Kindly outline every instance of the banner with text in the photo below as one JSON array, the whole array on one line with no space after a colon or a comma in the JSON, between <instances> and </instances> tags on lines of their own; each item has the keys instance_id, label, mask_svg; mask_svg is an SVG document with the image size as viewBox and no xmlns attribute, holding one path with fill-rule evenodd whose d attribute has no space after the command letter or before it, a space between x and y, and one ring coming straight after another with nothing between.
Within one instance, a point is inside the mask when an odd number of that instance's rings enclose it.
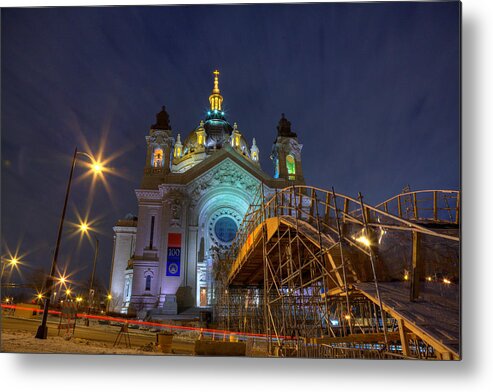
<instances>
[{"instance_id":1,"label":"banner with text","mask_svg":"<svg viewBox=\"0 0 493 392\"><path fill-rule=\"evenodd\" d=\"M180 270L181 248L181 233L169 233L168 236L167 261L166 276L180 276Z\"/></svg>"}]
</instances>

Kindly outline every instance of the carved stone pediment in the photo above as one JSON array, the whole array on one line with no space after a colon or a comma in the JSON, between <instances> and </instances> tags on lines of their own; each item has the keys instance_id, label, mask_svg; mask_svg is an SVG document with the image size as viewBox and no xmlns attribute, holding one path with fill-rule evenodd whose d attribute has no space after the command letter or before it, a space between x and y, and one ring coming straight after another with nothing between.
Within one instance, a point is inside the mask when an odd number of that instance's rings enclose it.
<instances>
[{"instance_id":1,"label":"carved stone pediment","mask_svg":"<svg viewBox=\"0 0 493 392\"><path fill-rule=\"evenodd\" d=\"M187 191L192 201L195 202L205 193L211 188L222 186L227 186L233 188L240 189L252 195L257 193L260 185L260 181L254 177L245 170L233 162L229 159L227 159L222 162L205 173L190 183L187 187Z\"/></svg>"}]
</instances>

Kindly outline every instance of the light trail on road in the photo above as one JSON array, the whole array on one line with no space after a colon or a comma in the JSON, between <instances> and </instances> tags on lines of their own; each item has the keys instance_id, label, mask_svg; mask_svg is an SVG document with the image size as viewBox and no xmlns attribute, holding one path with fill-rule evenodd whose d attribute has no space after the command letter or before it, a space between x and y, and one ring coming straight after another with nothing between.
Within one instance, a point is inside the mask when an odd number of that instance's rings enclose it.
<instances>
[{"instance_id":1,"label":"light trail on road","mask_svg":"<svg viewBox=\"0 0 493 392\"><path fill-rule=\"evenodd\" d=\"M237 338L255 338L266 339L270 337L274 340L280 339L289 340L296 340L296 337L288 336L281 336L277 337L273 335L263 334L258 333L236 332L224 330L197 327L173 325L147 321L131 320L107 316L93 315L82 313L76 313L77 318L118 322L118 323L157 327L157 328L175 330L195 331L203 334L212 335L218 335L224 338L227 336ZM1 304L2 309L8 309L30 311L35 312L39 314L43 314L43 309L22 306ZM63 312L55 310L49 310L48 314L55 315L59 315Z\"/></svg>"}]
</instances>

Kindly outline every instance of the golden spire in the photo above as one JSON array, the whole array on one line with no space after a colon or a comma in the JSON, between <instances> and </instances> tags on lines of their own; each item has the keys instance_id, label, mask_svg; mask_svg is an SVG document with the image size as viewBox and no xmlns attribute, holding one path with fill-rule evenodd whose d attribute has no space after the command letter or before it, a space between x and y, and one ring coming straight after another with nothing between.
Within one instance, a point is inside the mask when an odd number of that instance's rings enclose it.
<instances>
[{"instance_id":1,"label":"golden spire","mask_svg":"<svg viewBox=\"0 0 493 392\"><path fill-rule=\"evenodd\" d=\"M218 77L220 73L217 69L213 72L214 78L214 85L211 96L209 98L211 110L215 110L222 111L221 107L223 99L223 98L220 94Z\"/></svg>"},{"instance_id":2,"label":"golden spire","mask_svg":"<svg viewBox=\"0 0 493 392\"><path fill-rule=\"evenodd\" d=\"M220 73L217 69L213 72L214 76L214 84L213 93L217 93L218 94L220 93L219 86L219 84L218 77Z\"/></svg>"}]
</instances>

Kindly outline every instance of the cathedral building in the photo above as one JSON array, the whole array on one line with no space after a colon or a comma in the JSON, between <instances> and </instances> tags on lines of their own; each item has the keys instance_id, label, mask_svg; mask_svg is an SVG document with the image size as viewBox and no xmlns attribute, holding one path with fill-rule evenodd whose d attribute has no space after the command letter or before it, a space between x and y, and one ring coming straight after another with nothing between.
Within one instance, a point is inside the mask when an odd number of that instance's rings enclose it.
<instances>
[{"instance_id":1,"label":"cathedral building","mask_svg":"<svg viewBox=\"0 0 493 392\"><path fill-rule=\"evenodd\" d=\"M211 301L211 291L208 273L212 268L213 252L218 249L226 250L232 242L249 205L263 188L265 193L270 194L289 185L304 184L301 161L301 146L289 122L283 115L279 122L271 156L273 166L268 170L272 176L261 168L259 149L254 137L251 146L243 136L240 125L228 121L223 110L223 99L219 86L219 71L214 71L213 89L209 98L210 108L197 127L183 139L179 133L174 136L165 107L157 114L156 121L145 138L147 148L141 186L135 190L138 206L138 217L129 215L115 224L114 231L114 245L111 276L111 312L132 313L146 310L156 314L173 315L186 308L209 306Z\"/></svg>"}]
</instances>

